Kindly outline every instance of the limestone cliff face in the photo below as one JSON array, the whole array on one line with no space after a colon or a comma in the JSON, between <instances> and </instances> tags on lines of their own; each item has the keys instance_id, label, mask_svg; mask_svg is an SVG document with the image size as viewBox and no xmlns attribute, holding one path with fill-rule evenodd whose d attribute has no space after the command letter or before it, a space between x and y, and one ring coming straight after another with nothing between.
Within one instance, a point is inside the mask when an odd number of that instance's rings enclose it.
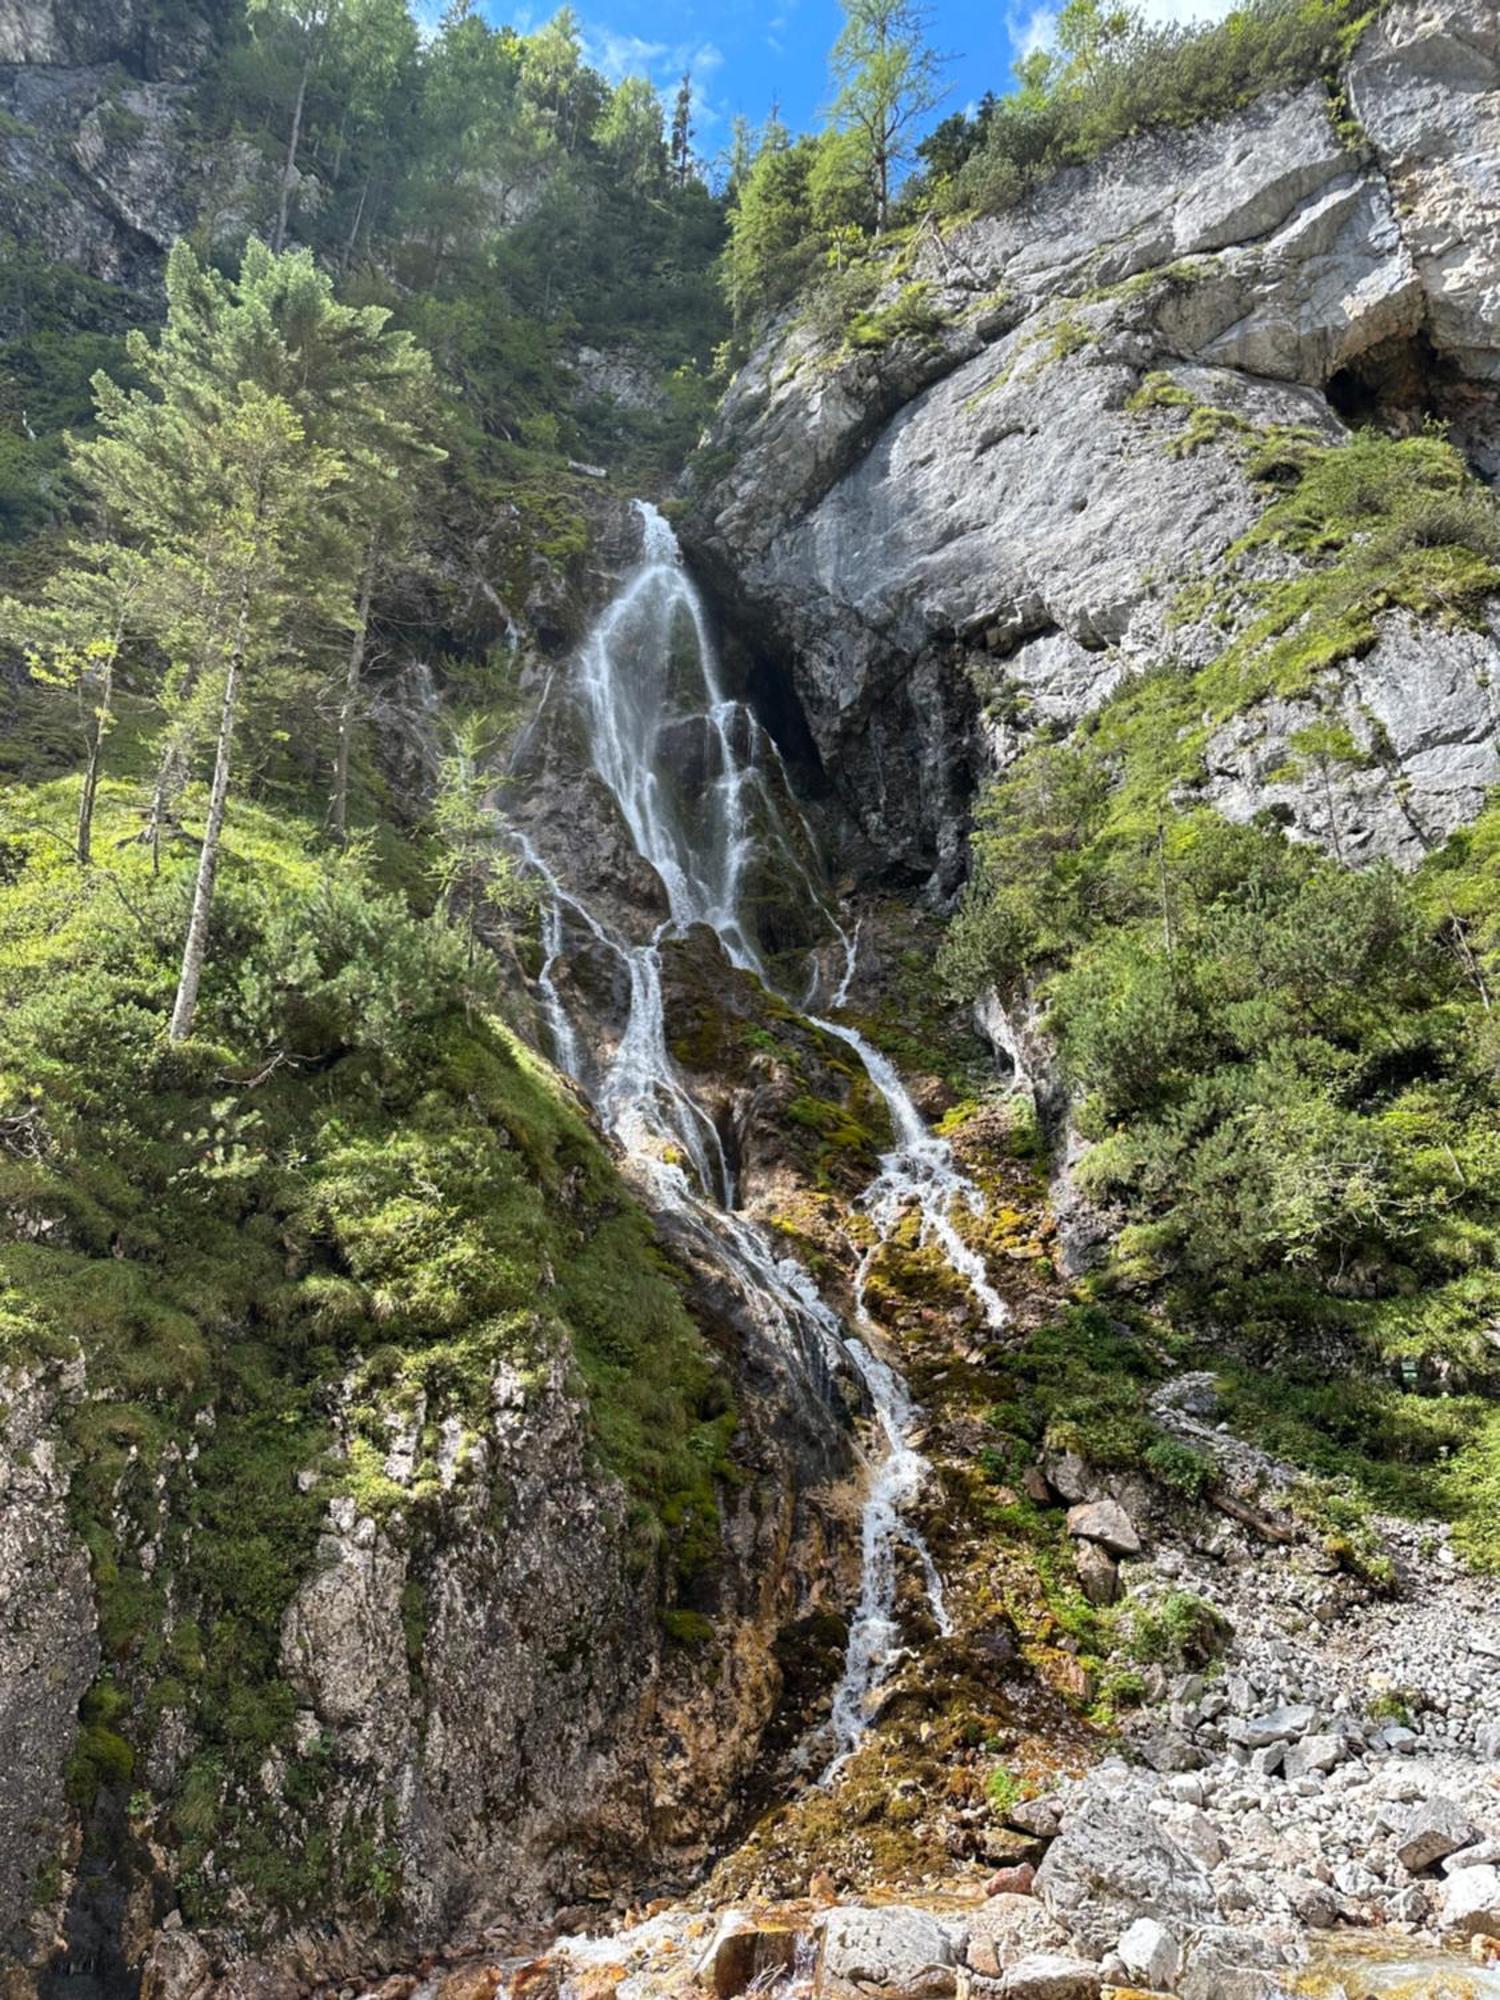
<instances>
[{"instance_id":1,"label":"limestone cliff face","mask_svg":"<svg viewBox=\"0 0 1500 2000\"><path fill-rule=\"evenodd\" d=\"M663 1618L663 1576L632 1528L627 1491L600 1463L595 1423L566 1344L525 1365L496 1364L482 1411L470 1390L349 1409L350 1385L334 1434L346 1459L374 1432L384 1443L379 1506L337 1491L272 1640L290 1702L289 1731L248 1784L214 1800L216 1840L187 1867L169 1808L190 1769L213 1771L218 1754L154 1647L128 1664L108 1656L97 1629L91 1555L70 1509L68 1406L89 1397L83 1361L0 1379L0 1582L7 1609L0 1653L0 1964L24 1994L38 1975L88 1967L112 1990L171 1987L184 1933L156 1928L181 1899L192 1911L194 1977L247 1959L273 1978L359 1966L650 1885L688 1882L726 1835L778 1704L782 1632L853 1585L843 1406L817 1407L742 1307L688 1268L689 1294L724 1357L738 1412L737 1483L722 1494L718 1552L699 1587L700 1612L685 1640ZM133 1455L118 1484L114 1560L167 1583L174 1620L195 1614L190 1587L171 1580L198 1494L198 1444L236 1416L207 1407L195 1427Z\"/></svg>"},{"instance_id":2,"label":"limestone cliff face","mask_svg":"<svg viewBox=\"0 0 1500 2000\"><path fill-rule=\"evenodd\" d=\"M774 329L731 388L693 486L687 538L732 618L792 674L824 766L882 864L948 892L962 876L968 802L982 773L1003 766L1037 726L1066 727L1098 706L1125 677L1169 657L1201 665L1225 643L1210 619L1181 619L1183 586L1203 580L1259 513L1232 424L1294 424L1336 441L1356 410L1411 428L1430 413L1448 420L1481 473L1500 465L1500 30L1487 0L1399 0L1358 48L1345 84L1363 134L1337 130L1321 86L1267 100L1216 124L1127 143L1088 167L1067 171L1010 214L919 236L899 284L924 284L934 332L854 354L793 319ZM1344 858L1389 854L1407 863L1476 811L1499 774L1492 686L1500 652L1493 634L1451 633L1392 617L1372 650L1319 694L1339 708L1361 747L1378 742L1385 769L1339 802ZM1299 836L1330 839L1322 787L1307 778L1272 781L1305 708L1270 700L1234 720L1210 746L1207 796L1233 816L1278 804ZM1156 374L1176 399L1226 412L1230 423L1185 455L1135 393ZM981 721L974 681L1004 695Z\"/></svg>"},{"instance_id":3,"label":"limestone cliff face","mask_svg":"<svg viewBox=\"0 0 1500 2000\"><path fill-rule=\"evenodd\" d=\"M180 79L192 70L209 32L206 11L191 4L156 6L149 0L0 0L0 62L44 66L71 66L119 63L138 76Z\"/></svg>"},{"instance_id":4,"label":"limestone cliff face","mask_svg":"<svg viewBox=\"0 0 1500 2000\"><path fill-rule=\"evenodd\" d=\"M44 1856L57 1863L68 1850L70 1829L63 1777L77 1736L79 1704L96 1675L99 1658L88 1557L67 1520L69 1475L58 1447L55 1420L59 1403L80 1395L83 1370L76 1364L62 1370L9 1368L0 1379L0 1599L6 1608L0 1644L0 1956L27 1961L46 1951L51 1941L51 1911L37 1889L37 1869Z\"/></svg>"},{"instance_id":5,"label":"limestone cliff face","mask_svg":"<svg viewBox=\"0 0 1500 2000\"><path fill-rule=\"evenodd\" d=\"M173 239L200 224L217 245L240 239L260 216L265 178L257 153L237 143L206 159L190 128L195 84L213 43L207 10L90 0L0 0L0 227L34 252L96 279L140 289L153 285Z\"/></svg>"}]
</instances>

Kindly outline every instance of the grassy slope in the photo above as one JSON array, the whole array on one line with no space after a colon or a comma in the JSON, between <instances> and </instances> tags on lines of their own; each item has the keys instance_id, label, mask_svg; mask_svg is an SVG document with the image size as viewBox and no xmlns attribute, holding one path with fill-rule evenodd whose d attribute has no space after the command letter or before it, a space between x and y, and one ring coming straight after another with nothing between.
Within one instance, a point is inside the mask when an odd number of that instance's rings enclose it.
<instances>
[{"instance_id":1,"label":"grassy slope","mask_svg":"<svg viewBox=\"0 0 1500 2000\"><path fill-rule=\"evenodd\" d=\"M83 1355L89 1390L65 1415L74 1518L92 1553L107 1674L86 1703L72 1790L87 1805L102 1780L126 1785L161 1709L186 1709L198 1750L169 1799L140 1798L141 1825L184 1848L186 1906L207 1913L215 1892L192 1871L207 1848L289 1908L392 1889L379 1827L350 1830L335 1853L317 1819L318 1783L289 1781L287 1799L307 1816L302 1846L260 1825L246 1777L289 1735L294 1700L278 1669L279 1616L309 1564L329 1497L344 1489L411 1540L437 1497L434 1425L445 1410L483 1420L493 1365L535 1362L567 1336L594 1409L601 1459L628 1487L636 1559L684 1577L713 1559L715 1483L735 1419L721 1374L609 1157L565 1087L497 1019L494 973L471 973L460 938L415 908L399 884L421 881L421 851L392 830L345 860L330 855L314 816L291 801L234 806L197 1037L177 1051L163 1042L196 849L174 842L156 879L138 833L146 752L125 727L112 741L95 843L103 864L84 875L69 853L75 777L16 778L15 762L45 771L66 747L65 704L26 698L0 809L0 1207L12 1220L0 1244L0 1358ZM426 1391L432 1416L412 1488L384 1480L384 1413ZM353 1456L333 1450L338 1385L352 1376ZM154 1570L139 1560L143 1535L161 1541ZM176 1455L197 1446L191 1477Z\"/></svg>"}]
</instances>

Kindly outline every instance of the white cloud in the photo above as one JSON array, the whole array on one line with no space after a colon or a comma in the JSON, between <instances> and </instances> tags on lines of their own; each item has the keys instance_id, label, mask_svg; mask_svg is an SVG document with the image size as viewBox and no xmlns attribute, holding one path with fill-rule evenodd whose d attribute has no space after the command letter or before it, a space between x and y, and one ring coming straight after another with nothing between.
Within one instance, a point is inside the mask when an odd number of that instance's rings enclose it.
<instances>
[{"instance_id":1,"label":"white cloud","mask_svg":"<svg viewBox=\"0 0 1500 2000\"><path fill-rule=\"evenodd\" d=\"M585 60L600 71L613 83L618 83L629 75L651 75L667 52L667 45L601 26L585 26L583 32Z\"/></svg>"},{"instance_id":2,"label":"white cloud","mask_svg":"<svg viewBox=\"0 0 1500 2000\"><path fill-rule=\"evenodd\" d=\"M648 77L669 104L684 73L692 75L694 123L700 142L723 122L723 112L713 99L709 81L726 60L721 49L714 42L662 42L620 32L603 25L584 22L582 29L585 60L616 84L628 75Z\"/></svg>"},{"instance_id":3,"label":"white cloud","mask_svg":"<svg viewBox=\"0 0 1500 2000\"><path fill-rule=\"evenodd\" d=\"M1220 20L1230 11L1236 0L1138 0L1140 10L1150 22L1203 23Z\"/></svg>"},{"instance_id":4,"label":"white cloud","mask_svg":"<svg viewBox=\"0 0 1500 2000\"><path fill-rule=\"evenodd\" d=\"M1007 30L1011 41L1021 57L1029 56L1039 49L1049 47L1054 40L1057 23L1057 12L1043 4L1024 14L1013 11L1007 14Z\"/></svg>"},{"instance_id":5,"label":"white cloud","mask_svg":"<svg viewBox=\"0 0 1500 2000\"><path fill-rule=\"evenodd\" d=\"M1013 8L1008 10L1006 20L1008 35L1021 58L1054 43L1059 8L1038 3L1029 12ZM1230 11L1236 0L1132 0L1147 21L1154 24L1207 23L1221 19Z\"/></svg>"}]
</instances>

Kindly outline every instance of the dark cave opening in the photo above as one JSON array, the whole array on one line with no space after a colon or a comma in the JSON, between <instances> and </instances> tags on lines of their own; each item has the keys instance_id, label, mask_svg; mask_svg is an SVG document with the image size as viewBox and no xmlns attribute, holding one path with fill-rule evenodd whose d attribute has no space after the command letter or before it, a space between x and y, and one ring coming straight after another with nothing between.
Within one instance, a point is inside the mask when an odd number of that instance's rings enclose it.
<instances>
[{"instance_id":1,"label":"dark cave opening","mask_svg":"<svg viewBox=\"0 0 1500 2000\"><path fill-rule=\"evenodd\" d=\"M758 721L775 743L799 794L811 798L824 798L833 790L790 673L781 665L757 653L750 657L744 680L745 696Z\"/></svg>"},{"instance_id":2,"label":"dark cave opening","mask_svg":"<svg viewBox=\"0 0 1500 2000\"><path fill-rule=\"evenodd\" d=\"M1398 437L1410 437L1432 422L1444 427L1477 476L1492 484L1500 480L1500 395L1493 384L1464 375L1457 359L1438 350L1424 328L1379 342L1333 373L1324 387L1328 402L1344 423L1354 429L1376 427Z\"/></svg>"},{"instance_id":3,"label":"dark cave opening","mask_svg":"<svg viewBox=\"0 0 1500 2000\"><path fill-rule=\"evenodd\" d=\"M1395 336L1374 345L1334 372L1325 387L1332 408L1351 427L1374 425L1404 435L1439 413L1444 390L1452 385L1452 369L1438 354L1424 328L1411 335Z\"/></svg>"}]
</instances>

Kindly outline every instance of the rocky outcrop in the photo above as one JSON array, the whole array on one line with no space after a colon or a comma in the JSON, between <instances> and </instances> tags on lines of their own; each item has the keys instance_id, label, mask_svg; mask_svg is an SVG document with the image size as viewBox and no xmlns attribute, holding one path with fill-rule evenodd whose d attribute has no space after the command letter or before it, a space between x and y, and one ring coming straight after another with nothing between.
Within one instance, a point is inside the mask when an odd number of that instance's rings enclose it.
<instances>
[{"instance_id":1,"label":"rocky outcrop","mask_svg":"<svg viewBox=\"0 0 1500 2000\"><path fill-rule=\"evenodd\" d=\"M487 1415L476 1425L453 1410L393 1412L385 1471L397 1487L411 1488L421 1433L436 1426L444 1504L436 1532L415 1539L401 1515L380 1521L347 1496L332 1501L313 1567L282 1619L283 1671L303 1704L297 1739L338 1773L325 1807L333 1825L355 1825L386 1810L392 1862L407 1888L408 1922L433 1937L459 1917L476 1924L590 1891L590 1869L578 1852L653 1840L636 1720L661 1669L654 1577L631 1569L623 1492L594 1465L585 1406L567 1390L568 1358L560 1353L539 1374L502 1366L491 1382Z\"/></svg>"},{"instance_id":2,"label":"rocky outcrop","mask_svg":"<svg viewBox=\"0 0 1500 2000\"><path fill-rule=\"evenodd\" d=\"M52 68L31 64L0 69L0 222L37 253L97 279L139 287L155 276L173 239L188 229L201 209L205 178L192 154L188 128L192 88L179 82L125 82L117 70L105 67Z\"/></svg>"},{"instance_id":3,"label":"rocky outcrop","mask_svg":"<svg viewBox=\"0 0 1500 2000\"><path fill-rule=\"evenodd\" d=\"M159 1815L189 1766L213 1772L192 1709L161 1702L134 1764L119 1730L155 1684L119 1661L95 1721L100 1660L89 1558L67 1515L67 1452L58 1406L82 1393L81 1369L10 1374L3 1387L0 1680L0 1965L42 1968L63 1936L62 1970L100 1954L120 1974L173 1983L184 1956L239 1979L277 1968L364 1962L397 1939L430 1945L615 1895L623 1883L689 1879L727 1829L777 1703L781 1631L822 1599L841 1566L846 1458L839 1417L819 1423L804 1395L757 1346L759 1327L719 1325L736 1381L738 1483L724 1494L721 1552L696 1583L698 1610L679 1633L663 1620L663 1573L633 1527L625 1487L600 1465L594 1423L568 1350L494 1370L482 1411L469 1390L371 1406L368 1382L344 1416L320 1536L279 1625L282 1686L296 1707L246 1793L215 1797L221 1836L193 1898L195 1944L176 1928L182 1857L176 1844L128 1840L124 1824ZM153 1498L151 1529L135 1554L145 1577L164 1573L193 1500L194 1454L168 1441L157 1471L138 1465ZM338 1936L312 1936L288 1927L309 1887ZM290 1858L267 1896L263 1856L278 1849Z\"/></svg>"},{"instance_id":4,"label":"rocky outcrop","mask_svg":"<svg viewBox=\"0 0 1500 2000\"><path fill-rule=\"evenodd\" d=\"M1206 750L1206 797L1229 819L1246 820L1266 811L1350 865L1382 856L1412 866L1478 813L1500 777L1500 695L1495 680L1500 661L1500 619L1492 618L1486 630L1435 632L1404 613L1385 620L1372 650L1347 662L1316 691L1300 697L1271 696L1231 719L1214 734ZM1297 754L1296 746L1311 725L1335 719L1345 727L1354 753L1333 761Z\"/></svg>"},{"instance_id":5,"label":"rocky outcrop","mask_svg":"<svg viewBox=\"0 0 1500 2000\"><path fill-rule=\"evenodd\" d=\"M1351 67L1348 85L1352 106L1374 148L1401 215L1400 232L1418 283L1434 347L1466 374L1488 381L1500 380L1500 262L1495 255L1500 223L1500 21L1488 0L1407 0L1388 10L1364 41Z\"/></svg>"},{"instance_id":6,"label":"rocky outcrop","mask_svg":"<svg viewBox=\"0 0 1500 2000\"><path fill-rule=\"evenodd\" d=\"M77 1745L79 1704L95 1677L99 1659L89 1561L66 1516L70 1479L54 1428L57 1405L83 1393L82 1365L9 1369L0 1378L0 1688L0 1958L31 1959L51 1942L63 1897L68 1863L76 1859L64 1784Z\"/></svg>"},{"instance_id":7,"label":"rocky outcrop","mask_svg":"<svg viewBox=\"0 0 1500 2000\"><path fill-rule=\"evenodd\" d=\"M58 0L0 0L0 226L36 253L95 279L140 290L154 283L173 239L198 225L216 247L239 241L263 214L267 183L258 154L241 140L225 144L209 157L193 131L194 86L214 47L209 21L195 11L88 0L77 6Z\"/></svg>"},{"instance_id":8,"label":"rocky outcrop","mask_svg":"<svg viewBox=\"0 0 1500 2000\"><path fill-rule=\"evenodd\" d=\"M179 81L196 67L211 33L204 15L192 7L163 9L151 0L0 0L0 64L70 67L119 63L138 76Z\"/></svg>"},{"instance_id":9,"label":"rocky outcrop","mask_svg":"<svg viewBox=\"0 0 1500 2000\"><path fill-rule=\"evenodd\" d=\"M1346 435L1341 410L1367 406L1399 426L1432 410L1453 420L1482 467L1494 426L1500 241L1493 136L1499 116L1493 11L1476 0L1399 0L1361 45L1349 81L1369 143L1336 130L1321 86L1269 99L1214 125L1129 142L1089 167L1066 171L1011 213L918 237L901 282L922 285L934 332L853 353L799 320L775 328L733 384L695 476L685 537L735 618L793 678L810 728L849 814L886 866L950 890L962 874L968 799L983 772L1005 765L1038 726L1065 729L1097 708L1125 677L1167 659L1202 665L1224 645L1220 625L1181 617L1183 586L1202 582L1261 510L1236 441L1245 425L1296 424L1332 441ZM1385 853L1407 862L1471 813L1496 772L1489 683L1500 654L1493 636L1395 623L1332 691L1362 744L1378 739L1383 803L1357 773L1339 791L1351 859ZM1280 764L1299 719L1271 708L1244 716L1211 746L1205 797L1234 813ZM1189 449L1132 397L1156 373L1176 400L1221 412ZM1322 780L1286 779L1274 796L1299 836L1333 842Z\"/></svg>"}]
</instances>

